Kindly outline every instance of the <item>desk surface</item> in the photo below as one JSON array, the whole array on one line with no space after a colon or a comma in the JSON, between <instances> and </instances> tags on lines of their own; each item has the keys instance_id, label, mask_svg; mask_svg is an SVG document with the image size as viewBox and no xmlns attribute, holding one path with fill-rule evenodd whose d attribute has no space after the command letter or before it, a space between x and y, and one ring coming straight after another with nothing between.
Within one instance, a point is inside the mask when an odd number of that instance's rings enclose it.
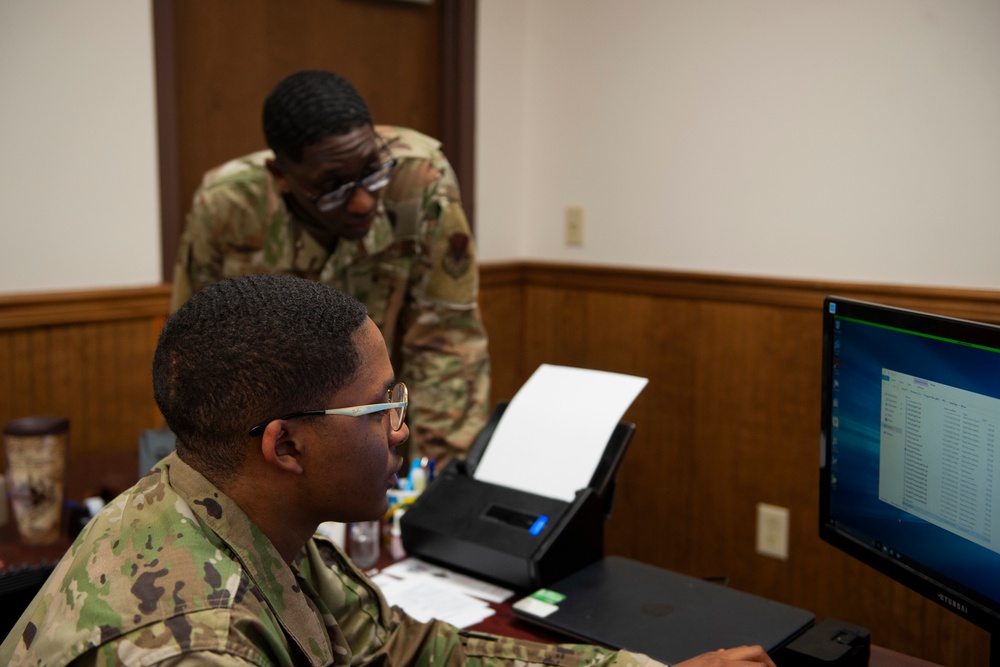
<instances>
[{"instance_id":1,"label":"desk surface","mask_svg":"<svg viewBox=\"0 0 1000 667\"><path fill-rule=\"evenodd\" d=\"M95 495L115 495L132 484L137 477L137 453L93 456L84 461L70 461L71 478L67 480L67 498L76 501ZM42 561L53 563L59 559L72 542L65 532L55 544L40 546L28 546L20 543L12 515L7 524L0 528L0 567L20 567L26 565L39 565ZM514 616L510 603L492 605L497 613L469 629L488 633L547 643L566 643L574 640L558 633L532 625ZM935 664L872 645L869 667L936 667Z\"/></svg>"},{"instance_id":2,"label":"desk surface","mask_svg":"<svg viewBox=\"0 0 1000 667\"><path fill-rule=\"evenodd\" d=\"M562 643L573 642L572 638L535 626L514 616L510 603L491 605L497 613L469 629L476 631L547 643ZM64 553L71 541L64 534L56 544L44 546L24 546L18 541L16 531L11 522L0 529L0 558L9 566L19 567L25 564L36 565L43 560L53 564ZM932 663L873 645L871 649L870 667L938 667Z\"/></svg>"},{"instance_id":3,"label":"desk surface","mask_svg":"<svg viewBox=\"0 0 1000 667\"><path fill-rule=\"evenodd\" d=\"M469 629L470 630L546 643L560 643L573 642L571 638L537 627L514 616L510 604L491 604L497 613ZM939 667L938 665L894 651L872 645L869 667Z\"/></svg>"},{"instance_id":4,"label":"desk surface","mask_svg":"<svg viewBox=\"0 0 1000 667\"><path fill-rule=\"evenodd\" d=\"M138 452L116 452L112 453L70 458L67 465L66 492L66 501L79 502L88 497L101 496L109 500L133 484L138 478ZM28 546L19 540L12 508L8 507L8 522L0 528L0 567L20 567L26 565L37 565L43 561L54 563L64 554L72 541L67 533L67 511L63 515L63 531L57 542L49 545Z\"/></svg>"}]
</instances>

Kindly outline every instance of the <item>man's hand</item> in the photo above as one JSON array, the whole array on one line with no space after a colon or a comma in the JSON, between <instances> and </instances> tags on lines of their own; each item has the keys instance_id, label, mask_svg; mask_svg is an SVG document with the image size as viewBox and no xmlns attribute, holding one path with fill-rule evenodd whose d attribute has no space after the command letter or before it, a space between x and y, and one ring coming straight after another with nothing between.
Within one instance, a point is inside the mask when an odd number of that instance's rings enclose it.
<instances>
[{"instance_id":1,"label":"man's hand","mask_svg":"<svg viewBox=\"0 0 1000 667\"><path fill-rule=\"evenodd\" d=\"M729 649L721 649L717 651L706 653L673 666L674 667L757 667L762 666L775 667L774 663L761 646L743 646Z\"/></svg>"}]
</instances>

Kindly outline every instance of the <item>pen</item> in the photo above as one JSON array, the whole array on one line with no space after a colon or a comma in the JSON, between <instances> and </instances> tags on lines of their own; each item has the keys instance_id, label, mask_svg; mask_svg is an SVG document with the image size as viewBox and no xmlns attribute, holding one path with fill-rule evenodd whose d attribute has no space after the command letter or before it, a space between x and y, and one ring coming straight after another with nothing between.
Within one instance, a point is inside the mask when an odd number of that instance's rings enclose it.
<instances>
[{"instance_id":1,"label":"pen","mask_svg":"<svg viewBox=\"0 0 1000 667\"><path fill-rule=\"evenodd\" d=\"M456 633L460 636L468 638L480 639L490 641L496 641L498 638L494 636L486 634L476 632L461 630Z\"/></svg>"}]
</instances>

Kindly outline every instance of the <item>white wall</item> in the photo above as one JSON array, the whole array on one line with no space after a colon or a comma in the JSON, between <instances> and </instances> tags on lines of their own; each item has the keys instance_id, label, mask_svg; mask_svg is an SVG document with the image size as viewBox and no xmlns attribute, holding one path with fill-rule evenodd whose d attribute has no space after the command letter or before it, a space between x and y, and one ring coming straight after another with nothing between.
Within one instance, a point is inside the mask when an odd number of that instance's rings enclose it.
<instances>
[{"instance_id":1,"label":"white wall","mask_svg":"<svg viewBox=\"0 0 1000 667\"><path fill-rule=\"evenodd\" d=\"M1000 3L995 0L566 0L479 0L477 219L480 252L484 261L519 258L784 277L1000 288ZM563 212L566 205L584 206L586 241L581 249L563 244Z\"/></svg>"},{"instance_id":2,"label":"white wall","mask_svg":"<svg viewBox=\"0 0 1000 667\"><path fill-rule=\"evenodd\" d=\"M129 0L0 0L0 261L0 293L48 291L159 284L161 280L154 68L150 1Z\"/></svg>"},{"instance_id":3,"label":"white wall","mask_svg":"<svg viewBox=\"0 0 1000 667\"><path fill-rule=\"evenodd\" d=\"M973 0L479 0L477 219L480 251L483 260L531 259L785 277L1000 288L1000 123L1000 1ZM0 0L0 293L157 284L160 276L154 74L150 3L133 0ZM586 210L586 243L581 249L563 245L563 209L572 203Z\"/></svg>"}]
</instances>

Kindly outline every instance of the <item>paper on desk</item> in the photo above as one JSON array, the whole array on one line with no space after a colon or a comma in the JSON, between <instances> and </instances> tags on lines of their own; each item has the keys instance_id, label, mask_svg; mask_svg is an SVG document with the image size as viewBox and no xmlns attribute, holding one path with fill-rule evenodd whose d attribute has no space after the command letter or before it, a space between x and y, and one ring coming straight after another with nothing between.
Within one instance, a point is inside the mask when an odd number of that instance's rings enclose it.
<instances>
[{"instance_id":1,"label":"paper on desk","mask_svg":"<svg viewBox=\"0 0 1000 667\"><path fill-rule=\"evenodd\" d=\"M474 473L478 480L570 502L574 499L576 492L589 484L613 432L621 417L648 382L646 378L608 372L542 364L517 393L506 408Z\"/></svg>"},{"instance_id":2,"label":"paper on desk","mask_svg":"<svg viewBox=\"0 0 1000 667\"><path fill-rule=\"evenodd\" d=\"M490 602L502 602L514 594L512 590L499 586L431 564L414 557L408 557L383 569L382 573L387 574L399 579L428 579L440 586L446 588Z\"/></svg>"},{"instance_id":3,"label":"paper on desk","mask_svg":"<svg viewBox=\"0 0 1000 667\"><path fill-rule=\"evenodd\" d=\"M383 573L379 573L372 577L372 581L378 585L390 606L399 606L411 617L421 622L427 622L433 619L445 621L460 628L473 625L495 613L487 603L438 584L428 579L413 578L407 579L397 579Z\"/></svg>"},{"instance_id":4,"label":"paper on desk","mask_svg":"<svg viewBox=\"0 0 1000 667\"><path fill-rule=\"evenodd\" d=\"M434 617L461 628L474 625L496 612L484 600L501 602L514 593L510 590L435 566L411 557L387 567L371 578L382 591L390 605L400 606L409 616L425 623Z\"/></svg>"}]
</instances>

